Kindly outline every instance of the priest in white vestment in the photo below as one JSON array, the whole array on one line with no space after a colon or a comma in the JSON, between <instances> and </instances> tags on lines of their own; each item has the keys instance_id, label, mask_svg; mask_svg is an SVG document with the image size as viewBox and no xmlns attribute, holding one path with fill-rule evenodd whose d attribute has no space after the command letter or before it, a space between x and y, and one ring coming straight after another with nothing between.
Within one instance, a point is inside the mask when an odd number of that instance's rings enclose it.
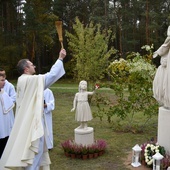
<instances>
[{"instance_id":1,"label":"priest in white vestment","mask_svg":"<svg viewBox=\"0 0 170 170\"><path fill-rule=\"evenodd\" d=\"M45 139L47 146L47 147L50 151L53 147L53 129L52 116L52 112L55 108L55 99L52 91L48 88L44 90L44 116L45 120L46 132Z\"/></svg>"},{"instance_id":2,"label":"priest in white vestment","mask_svg":"<svg viewBox=\"0 0 170 170\"><path fill-rule=\"evenodd\" d=\"M45 128L43 116L44 104L43 94L44 90L54 83L66 73L63 66L63 60L66 56L66 52L63 48L60 52L58 60L54 64L49 72L43 75L35 75L35 67L32 62L26 59L23 59L19 61L17 66L18 70L22 75L18 78L17 87L16 111L15 122L8 141L0 161L0 170L8 169L21 170L19 169L28 170L50 170L50 160L48 151L44 137Z\"/></svg>"}]
</instances>

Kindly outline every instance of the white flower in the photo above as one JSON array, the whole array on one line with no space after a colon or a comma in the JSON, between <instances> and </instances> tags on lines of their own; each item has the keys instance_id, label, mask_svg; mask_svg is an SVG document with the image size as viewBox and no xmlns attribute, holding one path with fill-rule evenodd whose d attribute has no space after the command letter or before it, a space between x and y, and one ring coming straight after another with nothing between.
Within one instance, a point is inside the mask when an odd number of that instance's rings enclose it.
<instances>
[{"instance_id":1,"label":"white flower","mask_svg":"<svg viewBox=\"0 0 170 170\"><path fill-rule=\"evenodd\" d=\"M146 51L149 51L151 49L149 45L146 45Z\"/></svg>"},{"instance_id":2,"label":"white flower","mask_svg":"<svg viewBox=\"0 0 170 170\"><path fill-rule=\"evenodd\" d=\"M151 50L152 48L153 50L153 43L151 46L147 45L142 46L141 49L145 49L147 51Z\"/></svg>"},{"instance_id":3,"label":"white flower","mask_svg":"<svg viewBox=\"0 0 170 170\"><path fill-rule=\"evenodd\" d=\"M124 61L126 62L127 61L122 58L121 57L119 61L121 62Z\"/></svg>"},{"instance_id":4,"label":"white flower","mask_svg":"<svg viewBox=\"0 0 170 170\"><path fill-rule=\"evenodd\" d=\"M144 155L146 158L148 154L146 153L144 153Z\"/></svg>"},{"instance_id":5,"label":"white flower","mask_svg":"<svg viewBox=\"0 0 170 170\"><path fill-rule=\"evenodd\" d=\"M155 152L158 153L159 153L159 149L156 149Z\"/></svg>"},{"instance_id":6,"label":"white flower","mask_svg":"<svg viewBox=\"0 0 170 170\"><path fill-rule=\"evenodd\" d=\"M149 165L149 166L153 164L153 160L152 156L156 153L159 153L160 152L159 148L160 150L160 145L156 144L158 145L151 144L147 144L144 150L144 155L145 163L146 161L147 165Z\"/></svg>"},{"instance_id":7,"label":"white flower","mask_svg":"<svg viewBox=\"0 0 170 170\"><path fill-rule=\"evenodd\" d=\"M149 161L149 159L145 159L145 162L148 163Z\"/></svg>"},{"instance_id":8,"label":"white flower","mask_svg":"<svg viewBox=\"0 0 170 170\"><path fill-rule=\"evenodd\" d=\"M151 165L153 163L153 159L152 159L146 164Z\"/></svg>"},{"instance_id":9,"label":"white flower","mask_svg":"<svg viewBox=\"0 0 170 170\"><path fill-rule=\"evenodd\" d=\"M136 56L140 56L140 53L138 52L137 51Z\"/></svg>"},{"instance_id":10,"label":"white flower","mask_svg":"<svg viewBox=\"0 0 170 170\"><path fill-rule=\"evenodd\" d=\"M159 145L155 146L155 149L158 149L159 147Z\"/></svg>"},{"instance_id":11,"label":"white flower","mask_svg":"<svg viewBox=\"0 0 170 170\"><path fill-rule=\"evenodd\" d=\"M153 151L155 150L155 146L152 145L151 148L152 152Z\"/></svg>"}]
</instances>

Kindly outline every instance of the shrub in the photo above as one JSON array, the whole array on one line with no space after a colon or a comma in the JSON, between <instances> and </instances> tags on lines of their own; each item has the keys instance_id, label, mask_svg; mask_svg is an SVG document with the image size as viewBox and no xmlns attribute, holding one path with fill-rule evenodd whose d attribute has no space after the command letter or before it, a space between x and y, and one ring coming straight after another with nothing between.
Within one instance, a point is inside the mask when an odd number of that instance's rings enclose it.
<instances>
[{"instance_id":1,"label":"shrub","mask_svg":"<svg viewBox=\"0 0 170 170\"><path fill-rule=\"evenodd\" d=\"M96 98L95 102L98 108L97 113L93 114L96 116L99 116L101 121L105 114L109 122L112 122L112 117L115 115L122 120L127 119L129 130L131 130L134 119L135 114L142 113L147 118L146 123L153 115L157 114L158 105L157 101L153 98L152 85L156 69L149 59L143 56L138 53L133 53L133 57L128 58L128 55L126 60L122 58L114 61L109 65L108 70L108 74L110 75L111 81L107 86L111 88L114 94L115 102L106 98L102 99L101 96Z\"/></svg>"},{"instance_id":2,"label":"shrub","mask_svg":"<svg viewBox=\"0 0 170 170\"><path fill-rule=\"evenodd\" d=\"M73 140L67 140L61 143L62 149L63 147L64 152L66 152L70 154L82 155L93 153L99 153L101 151L105 151L105 150L107 146L106 141L105 141L101 139L100 140L96 140L93 144L89 145L76 144Z\"/></svg>"}]
</instances>

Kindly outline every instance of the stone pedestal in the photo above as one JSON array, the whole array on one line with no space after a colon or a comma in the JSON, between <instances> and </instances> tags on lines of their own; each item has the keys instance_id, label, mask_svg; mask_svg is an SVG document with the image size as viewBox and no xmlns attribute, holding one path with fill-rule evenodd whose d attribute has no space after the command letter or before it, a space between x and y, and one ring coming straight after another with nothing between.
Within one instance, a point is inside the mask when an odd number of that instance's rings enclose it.
<instances>
[{"instance_id":1,"label":"stone pedestal","mask_svg":"<svg viewBox=\"0 0 170 170\"><path fill-rule=\"evenodd\" d=\"M78 128L74 129L75 137L75 143L85 145L93 144L94 142L94 134L93 130L94 131L92 127L89 127L85 129L80 129Z\"/></svg>"},{"instance_id":2,"label":"stone pedestal","mask_svg":"<svg viewBox=\"0 0 170 170\"><path fill-rule=\"evenodd\" d=\"M158 144L164 147L168 155L169 153L170 155L170 135L169 131L170 127L170 110L163 108L165 107L161 107L159 108L158 123L158 138L157 140Z\"/></svg>"}]
</instances>

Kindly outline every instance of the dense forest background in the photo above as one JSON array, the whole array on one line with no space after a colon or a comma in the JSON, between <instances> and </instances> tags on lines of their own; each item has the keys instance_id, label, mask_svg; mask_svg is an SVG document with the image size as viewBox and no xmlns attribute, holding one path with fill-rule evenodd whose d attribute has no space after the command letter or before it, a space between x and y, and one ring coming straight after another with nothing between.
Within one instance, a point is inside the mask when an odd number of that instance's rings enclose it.
<instances>
[{"instance_id":1,"label":"dense forest background","mask_svg":"<svg viewBox=\"0 0 170 170\"><path fill-rule=\"evenodd\" d=\"M75 18L78 17L81 22L85 26L92 22L95 24L100 24L103 31L110 29L112 37L115 37L109 41L108 48L114 47L117 51L117 56L121 57L125 57L127 52L141 52L141 47L144 45L149 45L154 44L154 48L156 49L163 43L165 38L167 35L167 29L170 23L170 0L166 0L162 1L158 0L24 0L0 0L0 67L4 67L7 72L8 78L13 78L17 77L16 65L19 59L24 58L28 58L36 64L37 68L37 73L43 73L49 70L50 67L58 57L59 52L61 47L58 38L57 32L55 26L55 21L60 20L63 22L63 32L64 46L67 51L67 57L64 62L66 63L66 69L70 67L72 55L68 48L68 42L65 33L66 31L72 33L73 31L73 24L75 24Z\"/></svg>"}]
</instances>

